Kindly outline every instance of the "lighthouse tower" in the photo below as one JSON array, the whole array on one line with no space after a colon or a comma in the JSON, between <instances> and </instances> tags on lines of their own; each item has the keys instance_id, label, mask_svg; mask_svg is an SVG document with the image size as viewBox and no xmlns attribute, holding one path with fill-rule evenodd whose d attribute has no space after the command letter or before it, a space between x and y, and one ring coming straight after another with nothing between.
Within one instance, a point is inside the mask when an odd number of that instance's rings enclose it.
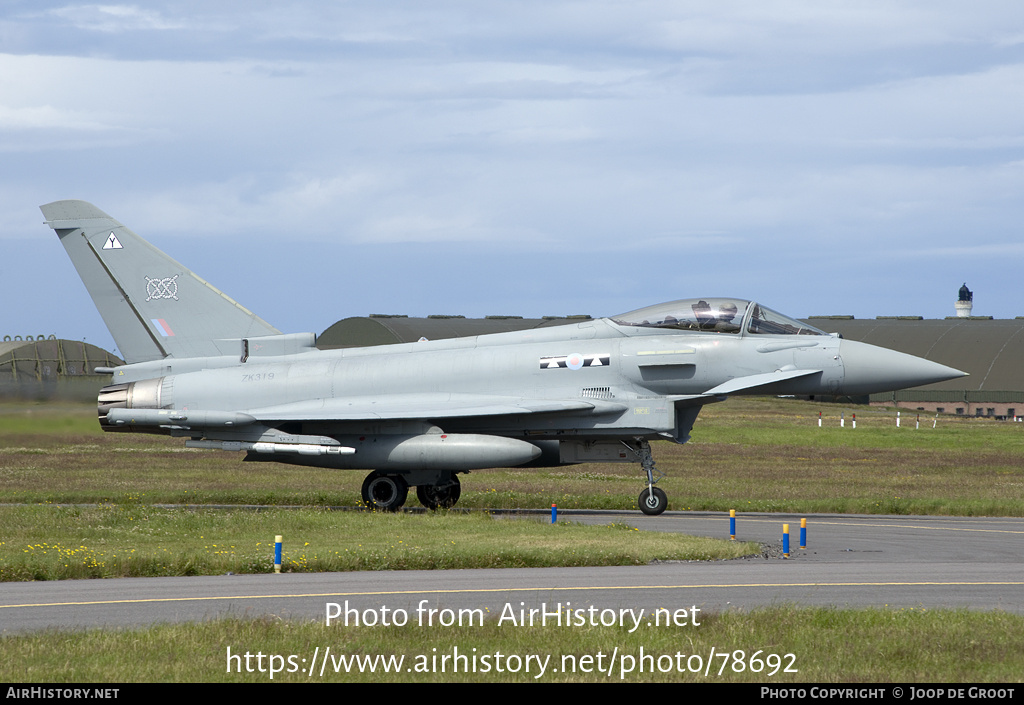
<instances>
[{"instance_id":1,"label":"lighthouse tower","mask_svg":"<svg viewBox=\"0 0 1024 705\"><path fill-rule=\"evenodd\" d=\"M965 283L959 290L959 294L958 299L955 303L956 317L967 318L971 316L973 305L973 292L968 289Z\"/></svg>"}]
</instances>

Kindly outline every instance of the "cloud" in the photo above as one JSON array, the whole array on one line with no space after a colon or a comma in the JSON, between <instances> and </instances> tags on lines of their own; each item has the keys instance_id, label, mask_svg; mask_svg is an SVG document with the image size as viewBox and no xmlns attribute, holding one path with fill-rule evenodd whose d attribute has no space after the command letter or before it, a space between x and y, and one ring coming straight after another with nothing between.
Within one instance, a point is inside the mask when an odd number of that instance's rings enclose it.
<instances>
[{"instance_id":1,"label":"cloud","mask_svg":"<svg viewBox=\"0 0 1024 705\"><path fill-rule=\"evenodd\" d=\"M109 33L119 33L143 30L174 30L186 28L186 24L181 21L167 19L157 11L145 9L132 5L69 5L48 10L47 14L62 19L79 29Z\"/></svg>"},{"instance_id":2,"label":"cloud","mask_svg":"<svg viewBox=\"0 0 1024 705\"><path fill-rule=\"evenodd\" d=\"M42 129L51 129L97 131L103 131L112 129L111 125L106 123L101 117L88 115L63 108L59 108L49 105L31 107L13 108L0 105L0 132L11 130Z\"/></svg>"},{"instance_id":3,"label":"cloud","mask_svg":"<svg viewBox=\"0 0 1024 705\"><path fill-rule=\"evenodd\" d=\"M721 289L762 297L782 310L809 290L829 290L839 269L856 265L866 297L880 296L888 281L910 281L918 265L936 280L951 272L957 286L975 270L1010 279L1021 259L1012 246L1024 214L1024 112L1024 13L1017 2L986 2L986 11L952 1L827 3L700 0L694 2L515 0L500 4L396 2L384 13L376 1L225 0L82 5L40 0L0 19L5 54L0 54L0 139L6 163L0 186L10 212L7 238L38 236L36 204L67 197L86 198L148 237L187 240L179 259L191 252L270 252L283 271L307 271L359 249L367 263L406 256L415 267L443 269L457 252L468 272L479 255L488 280L533 268L536 281L576 292L588 311L612 311ZM202 274L217 282L234 274L215 260ZM607 304L588 298L612 281L616 301ZM832 310L843 311L846 292L836 292ZM441 301L454 280L436 283ZM489 308L515 311L518 299ZM367 295L378 291L368 273Z\"/></svg>"}]
</instances>

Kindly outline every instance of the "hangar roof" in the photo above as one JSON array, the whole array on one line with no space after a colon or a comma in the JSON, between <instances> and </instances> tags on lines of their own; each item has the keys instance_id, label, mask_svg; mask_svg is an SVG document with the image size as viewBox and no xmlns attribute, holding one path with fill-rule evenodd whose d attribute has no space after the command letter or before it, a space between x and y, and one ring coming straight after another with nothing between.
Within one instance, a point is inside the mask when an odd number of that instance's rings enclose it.
<instances>
[{"instance_id":1,"label":"hangar roof","mask_svg":"<svg viewBox=\"0 0 1024 705\"><path fill-rule=\"evenodd\" d=\"M925 386L920 390L1024 391L1024 319L994 319L960 318L910 320L904 318L862 319L823 318L807 319L812 324L828 332L837 332L847 339L860 341L925 358L970 373L968 377Z\"/></svg>"},{"instance_id":2,"label":"hangar roof","mask_svg":"<svg viewBox=\"0 0 1024 705\"><path fill-rule=\"evenodd\" d=\"M110 367L123 364L122 360L102 348L80 341L50 338L44 340L41 336L34 340L17 340L0 342L0 383L36 381L93 374L96 367Z\"/></svg>"},{"instance_id":3,"label":"hangar roof","mask_svg":"<svg viewBox=\"0 0 1024 705\"><path fill-rule=\"evenodd\" d=\"M404 316L348 317L337 322L325 330L317 339L317 346L322 349L370 346L409 342L415 342L422 337L434 340L473 336L573 323L590 318L589 316L577 316L561 318L528 319L510 316L498 316L474 319L457 316L440 316L424 318L412 318Z\"/></svg>"}]
</instances>

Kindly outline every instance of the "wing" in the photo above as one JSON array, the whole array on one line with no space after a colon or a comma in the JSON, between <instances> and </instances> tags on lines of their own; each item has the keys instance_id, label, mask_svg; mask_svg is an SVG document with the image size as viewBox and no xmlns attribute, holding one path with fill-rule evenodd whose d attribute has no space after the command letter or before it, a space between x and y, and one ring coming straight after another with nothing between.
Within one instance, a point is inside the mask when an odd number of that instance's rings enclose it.
<instances>
[{"instance_id":1,"label":"wing","mask_svg":"<svg viewBox=\"0 0 1024 705\"><path fill-rule=\"evenodd\" d=\"M604 414L620 413L628 408L624 405L598 400L559 400L531 399L503 396L437 393L439 394L407 394L337 399L319 399L248 410L244 413L262 422L287 421L346 421L394 419L434 419L463 417L553 413Z\"/></svg>"}]
</instances>

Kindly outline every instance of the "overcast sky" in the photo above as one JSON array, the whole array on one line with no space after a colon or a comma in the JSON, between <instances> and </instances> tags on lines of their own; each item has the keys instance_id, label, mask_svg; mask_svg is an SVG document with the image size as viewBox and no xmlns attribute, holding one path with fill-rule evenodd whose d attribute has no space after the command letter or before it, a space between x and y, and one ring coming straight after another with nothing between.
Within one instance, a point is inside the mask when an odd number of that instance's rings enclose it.
<instances>
[{"instance_id":1,"label":"overcast sky","mask_svg":"<svg viewBox=\"0 0 1024 705\"><path fill-rule=\"evenodd\" d=\"M600 0L271 2L232 0L103 4L6 0L0 3L0 336L45 333L115 347L53 232L43 224L38 205L71 197L90 201L286 332L321 331L340 318L378 313L434 314L611 315L657 302L700 296L749 297L790 315L952 315L958 287L965 281L975 292L975 315L1024 316L1024 2L1007 1L612 1Z\"/></svg>"}]
</instances>

